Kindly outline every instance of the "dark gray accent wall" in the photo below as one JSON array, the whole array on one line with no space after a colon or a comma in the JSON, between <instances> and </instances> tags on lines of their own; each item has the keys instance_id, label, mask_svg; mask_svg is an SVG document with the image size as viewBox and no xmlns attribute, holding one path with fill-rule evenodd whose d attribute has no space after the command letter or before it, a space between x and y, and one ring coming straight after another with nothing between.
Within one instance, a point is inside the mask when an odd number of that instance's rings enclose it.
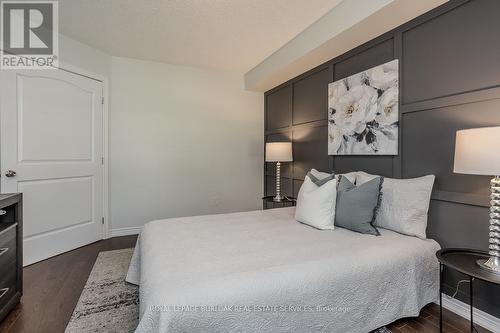
<instances>
[{"instance_id":1,"label":"dark gray accent wall","mask_svg":"<svg viewBox=\"0 0 500 333\"><path fill-rule=\"evenodd\" d=\"M377 38L321 65L265 93L265 112L266 118L265 141L293 141L294 163L283 163L283 190L285 194L296 195L308 170L313 167L325 171L345 172L359 170L397 178L410 178L434 173L437 179L432 196L427 233L444 247L469 247L487 250L488 243L489 177L453 174L453 161L455 132L459 129L500 125L500 10L500 0L453 0ZM327 95L329 83L394 59L400 59L400 139L398 156L327 156ZM500 287L478 282L475 295L477 307L500 318ZM273 195L275 178L273 164L265 163L265 195ZM446 275L446 292L451 293L461 276L450 271ZM463 288L458 297L465 303L468 299L468 288Z\"/></svg>"}]
</instances>

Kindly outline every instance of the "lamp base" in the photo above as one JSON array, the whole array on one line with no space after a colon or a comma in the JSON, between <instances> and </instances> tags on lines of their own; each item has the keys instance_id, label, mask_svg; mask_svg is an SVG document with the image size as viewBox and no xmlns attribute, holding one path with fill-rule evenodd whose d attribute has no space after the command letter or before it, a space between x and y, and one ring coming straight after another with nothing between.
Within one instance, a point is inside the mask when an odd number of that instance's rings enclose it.
<instances>
[{"instance_id":1,"label":"lamp base","mask_svg":"<svg viewBox=\"0 0 500 333\"><path fill-rule=\"evenodd\" d=\"M273 201L275 202L279 202L283 201L284 197L280 195L275 195L277 196L273 197Z\"/></svg>"},{"instance_id":2,"label":"lamp base","mask_svg":"<svg viewBox=\"0 0 500 333\"><path fill-rule=\"evenodd\" d=\"M481 268L495 274L500 274L500 177L497 176L490 181L491 188L490 214L489 241L489 252L490 258L486 260L478 260L477 263Z\"/></svg>"},{"instance_id":3,"label":"lamp base","mask_svg":"<svg viewBox=\"0 0 500 333\"><path fill-rule=\"evenodd\" d=\"M479 267L492 273L499 274L500 276L500 258L492 256L488 259L484 259L478 260L476 262Z\"/></svg>"}]
</instances>

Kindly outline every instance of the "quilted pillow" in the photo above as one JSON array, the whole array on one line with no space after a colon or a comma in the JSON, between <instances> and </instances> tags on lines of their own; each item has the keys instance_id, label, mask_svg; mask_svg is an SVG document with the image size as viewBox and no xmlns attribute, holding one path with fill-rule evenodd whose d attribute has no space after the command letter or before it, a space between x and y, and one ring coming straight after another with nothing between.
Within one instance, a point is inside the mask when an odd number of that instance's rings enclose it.
<instances>
[{"instance_id":1,"label":"quilted pillow","mask_svg":"<svg viewBox=\"0 0 500 333\"><path fill-rule=\"evenodd\" d=\"M395 231L399 233L424 239L426 238L426 232L429 206L435 175L428 175L419 178L405 179L384 178L384 180L381 191L381 203L375 221L375 225L379 227ZM356 178L357 184L362 184L378 176L372 175L362 172L358 172Z\"/></svg>"}]
</instances>

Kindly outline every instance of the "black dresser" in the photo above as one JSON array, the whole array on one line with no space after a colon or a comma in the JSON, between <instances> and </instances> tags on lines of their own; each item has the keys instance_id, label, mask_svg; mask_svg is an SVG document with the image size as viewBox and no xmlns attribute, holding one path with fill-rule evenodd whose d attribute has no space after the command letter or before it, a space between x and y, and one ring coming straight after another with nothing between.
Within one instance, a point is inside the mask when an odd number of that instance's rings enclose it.
<instances>
[{"instance_id":1,"label":"black dresser","mask_svg":"<svg viewBox=\"0 0 500 333\"><path fill-rule=\"evenodd\" d=\"M22 251L22 194L0 194L0 322L4 319L9 312L19 303L22 293L22 260L23 256Z\"/></svg>"}]
</instances>

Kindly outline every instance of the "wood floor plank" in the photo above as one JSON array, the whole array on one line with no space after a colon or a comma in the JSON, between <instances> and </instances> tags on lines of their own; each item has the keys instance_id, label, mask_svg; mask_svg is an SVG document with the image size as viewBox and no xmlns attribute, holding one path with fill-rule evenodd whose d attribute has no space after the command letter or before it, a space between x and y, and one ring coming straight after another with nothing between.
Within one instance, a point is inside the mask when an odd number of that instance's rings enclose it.
<instances>
[{"instance_id":1,"label":"wood floor plank","mask_svg":"<svg viewBox=\"0 0 500 333\"><path fill-rule=\"evenodd\" d=\"M70 318L99 252L134 247L136 242L136 236L126 236L113 238L97 242L29 266L24 268L24 293L21 304L14 309L0 325L0 333L56 333L63 332ZM419 317L414 318L400 319L387 327L394 333L439 333L439 307L434 304L430 304L422 309ZM469 321L447 310L444 310L444 333L469 333ZM478 326L477 325L479 333L492 333Z\"/></svg>"},{"instance_id":2,"label":"wood floor plank","mask_svg":"<svg viewBox=\"0 0 500 333\"><path fill-rule=\"evenodd\" d=\"M439 333L439 327L436 325L434 325L428 321L421 319L426 319L424 318L419 318L421 317L417 318L408 319L408 324L418 332L420 332Z\"/></svg>"},{"instance_id":3,"label":"wood floor plank","mask_svg":"<svg viewBox=\"0 0 500 333\"><path fill-rule=\"evenodd\" d=\"M418 331L411 327L411 326L407 324L405 325L401 327L400 326L400 330L404 333L417 333Z\"/></svg>"}]
</instances>

